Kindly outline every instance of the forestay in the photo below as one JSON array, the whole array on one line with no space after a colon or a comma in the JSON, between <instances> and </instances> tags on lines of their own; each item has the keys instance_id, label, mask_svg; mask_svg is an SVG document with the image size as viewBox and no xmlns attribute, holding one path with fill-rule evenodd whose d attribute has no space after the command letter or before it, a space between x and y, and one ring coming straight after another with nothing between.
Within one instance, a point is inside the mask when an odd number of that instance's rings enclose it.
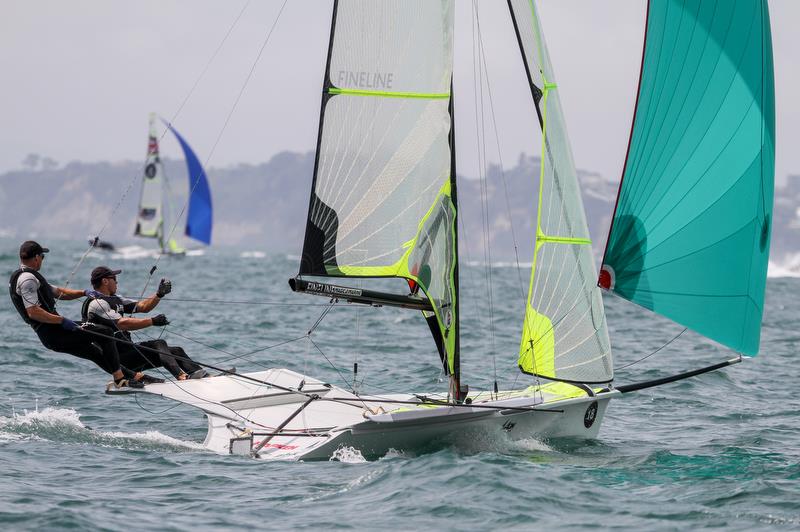
<instances>
[{"instance_id":1,"label":"forestay","mask_svg":"<svg viewBox=\"0 0 800 532\"><path fill-rule=\"evenodd\" d=\"M523 372L557 380L590 383L609 382L613 377L611 350L601 296L595 282L596 275L588 229L556 84L537 13L531 0L508 0L511 14L542 127L541 158L534 256L518 363Z\"/></svg>"},{"instance_id":2,"label":"forestay","mask_svg":"<svg viewBox=\"0 0 800 532\"><path fill-rule=\"evenodd\" d=\"M449 372L457 371L456 205L451 140L450 92L452 72L453 1L426 0L336 0L323 93L321 121L311 197L300 274L342 277L398 277L416 281L432 303L436 320L433 330L444 347Z\"/></svg>"},{"instance_id":3,"label":"forestay","mask_svg":"<svg viewBox=\"0 0 800 532\"><path fill-rule=\"evenodd\" d=\"M649 3L640 85L626 163L600 277L601 286L745 354L755 355L758 351L769 250L774 176L774 87L770 27L766 0L706 1L694 0L663 0Z\"/></svg>"}]
</instances>

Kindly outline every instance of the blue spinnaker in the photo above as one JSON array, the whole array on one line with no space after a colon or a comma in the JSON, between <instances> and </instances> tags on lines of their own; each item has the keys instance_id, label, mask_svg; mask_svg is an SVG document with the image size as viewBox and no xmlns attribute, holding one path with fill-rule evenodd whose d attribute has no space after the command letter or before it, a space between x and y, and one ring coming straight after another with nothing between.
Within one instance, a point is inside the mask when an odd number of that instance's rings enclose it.
<instances>
[{"instance_id":1,"label":"blue spinnaker","mask_svg":"<svg viewBox=\"0 0 800 532\"><path fill-rule=\"evenodd\" d=\"M185 235L209 245L211 241L212 221L212 206L210 189L205 172L199 160L189 145L184 139L171 125L166 124L178 140L184 153L189 177L189 202Z\"/></svg>"}]
</instances>

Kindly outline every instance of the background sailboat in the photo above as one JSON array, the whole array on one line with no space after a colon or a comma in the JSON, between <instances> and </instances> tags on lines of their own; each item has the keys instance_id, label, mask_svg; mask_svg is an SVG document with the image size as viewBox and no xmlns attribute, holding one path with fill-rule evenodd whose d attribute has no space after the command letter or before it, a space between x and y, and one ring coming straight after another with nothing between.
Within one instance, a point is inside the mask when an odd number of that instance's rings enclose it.
<instances>
[{"instance_id":1,"label":"background sailboat","mask_svg":"<svg viewBox=\"0 0 800 532\"><path fill-rule=\"evenodd\" d=\"M177 195L168 182L160 156L155 114L151 113L147 156L142 179L142 185L134 235L140 237L157 239L162 253L171 254L184 254L186 250L172 234L174 224L179 223L177 219L183 212L176 212L171 199ZM210 246L213 221L213 215L210 189L205 172L199 160L187 142L170 124L166 124L181 146L185 157L188 175L188 207L184 235Z\"/></svg>"}]
</instances>

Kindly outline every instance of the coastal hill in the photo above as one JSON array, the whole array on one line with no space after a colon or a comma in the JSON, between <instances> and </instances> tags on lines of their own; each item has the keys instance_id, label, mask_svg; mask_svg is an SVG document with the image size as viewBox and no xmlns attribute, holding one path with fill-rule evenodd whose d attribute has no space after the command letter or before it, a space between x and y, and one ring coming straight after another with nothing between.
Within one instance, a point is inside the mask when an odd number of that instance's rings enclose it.
<instances>
[{"instance_id":1,"label":"coastal hill","mask_svg":"<svg viewBox=\"0 0 800 532\"><path fill-rule=\"evenodd\" d=\"M114 213L101 238L117 244L129 244L138 241L132 236L134 219L140 192L141 162L72 162L62 166L50 159L30 154L23 163L24 168L0 175L0 236L21 238L34 237L83 240L96 235ZM313 153L284 152L259 165L244 164L208 170L214 205L213 245L242 247L270 252L299 253L302 244L314 159ZM521 155L513 166L502 171L498 166L491 166L484 186L472 176L459 176L458 195L464 224L460 238L462 257L472 261L484 261L487 248L493 261L513 259L517 253L522 263L530 260L535 219L535 185L539 172L539 158ZM775 191L772 256L776 261L800 252L800 176L789 176L788 185ZM584 203L596 254L602 253L618 187L595 172L579 171ZM180 212L188 186L183 161L166 159L165 166L170 185L174 190L173 213ZM484 244L484 220L488 220L488 249Z\"/></svg>"}]
</instances>

